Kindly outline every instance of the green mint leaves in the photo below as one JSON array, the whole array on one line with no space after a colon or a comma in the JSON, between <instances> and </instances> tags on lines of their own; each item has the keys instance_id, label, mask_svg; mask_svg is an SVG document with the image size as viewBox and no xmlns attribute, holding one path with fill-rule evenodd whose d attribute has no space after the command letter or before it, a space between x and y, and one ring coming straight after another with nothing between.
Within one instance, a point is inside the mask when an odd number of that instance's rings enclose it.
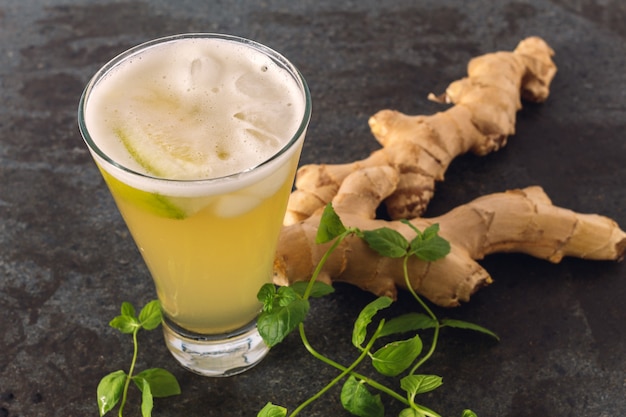
<instances>
[{"instance_id":1,"label":"green mint leaves","mask_svg":"<svg viewBox=\"0 0 626 417\"><path fill-rule=\"evenodd\" d=\"M433 355L437 345L441 328L450 327L477 331L498 339L497 335L481 326L459 320L438 319L429 307L411 288L407 265L410 258L415 257L427 262L434 262L450 253L450 244L439 235L439 226L434 224L421 231L408 221L401 221L415 235L410 241L400 232L386 227L365 231L345 226L329 203L322 214L316 238L316 244L330 244L308 282L298 282L289 287L276 288L273 284L267 284L258 292L258 298L263 304L263 310L258 321L259 332L269 346L275 346L298 327L302 342L309 353L324 363L337 369L340 373L322 389L290 413L286 408L268 402L256 417L292 417L323 395L333 386L343 381L340 397L343 408L358 417L385 417L385 408L379 393L384 393L406 405L398 417L441 417L437 413L417 403L418 395L433 391L443 384L442 377L435 375L421 374L416 371ZM310 309L309 298L323 296L333 292L332 287L317 281L318 276L330 255L347 237L352 235L364 240L370 248L382 256L402 259L407 287L424 312L403 314L394 318L375 320L381 311L391 306L392 300L387 297L379 297L364 307L355 321L352 334L352 343L359 355L349 367L338 364L315 350L306 336L304 322ZM356 367L368 358L372 366L379 374L390 377L402 376L400 380L399 392L356 372ZM433 331L432 340L427 350L419 334L422 331ZM478 417L470 410L464 410L461 417ZM373 387L378 393L369 392Z\"/></svg>"},{"instance_id":2,"label":"green mint leaves","mask_svg":"<svg viewBox=\"0 0 626 417\"><path fill-rule=\"evenodd\" d=\"M271 347L279 343L301 323L303 322L309 310L309 302L301 297L298 293L289 287L281 287L276 291L274 285L270 284L266 284L261 290L259 294L259 300L264 303L263 314L261 314L257 321L257 327L266 344Z\"/></svg>"},{"instance_id":3,"label":"green mint leaves","mask_svg":"<svg viewBox=\"0 0 626 417\"><path fill-rule=\"evenodd\" d=\"M152 330L156 328L160 325L162 317L159 302L155 300L148 303L140 312L138 318L136 315L134 306L128 302L123 302L121 308L121 314L112 319L109 325L123 333L127 334L131 334L142 328L148 330Z\"/></svg>"},{"instance_id":4,"label":"green mint leaves","mask_svg":"<svg viewBox=\"0 0 626 417\"><path fill-rule=\"evenodd\" d=\"M392 302L392 299L388 297L380 297L363 308L355 322L352 335L352 344L361 350L366 337L367 329L373 318L379 311L390 306Z\"/></svg>"},{"instance_id":5,"label":"green mint leaves","mask_svg":"<svg viewBox=\"0 0 626 417\"><path fill-rule=\"evenodd\" d=\"M273 284L266 284L262 287L257 296L259 300L263 303L263 309L261 314L257 320L257 327L266 344L271 347L279 343L300 324L304 321L309 310L310 306L308 299L310 297L321 297L335 291L332 287L326 284L319 282L315 282L309 287L308 283L303 282L293 286L276 288Z\"/></svg>"},{"instance_id":6,"label":"green mint leaves","mask_svg":"<svg viewBox=\"0 0 626 417\"><path fill-rule=\"evenodd\" d=\"M122 395L123 389L127 376L125 372L121 370L119 370L109 374L102 378L98 386L97 391L98 408L101 416L105 414L116 406Z\"/></svg>"},{"instance_id":7,"label":"green mint leaves","mask_svg":"<svg viewBox=\"0 0 626 417\"><path fill-rule=\"evenodd\" d=\"M134 351L129 373L119 370L111 373L102 378L97 388L97 400L100 417L112 410L119 403L119 415L121 417L126 400L130 381L133 381L142 393L142 400L141 407L142 417L150 417L153 409L153 398L166 397L180 394L180 387L175 377L169 371L159 368L150 368L133 376L138 351L137 334L140 329L153 330L161 324L162 316L160 305L156 299L144 305L137 317L134 306L127 302L122 303L121 314L112 319L109 325L123 333L133 335Z\"/></svg>"},{"instance_id":8,"label":"green mint leaves","mask_svg":"<svg viewBox=\"0 0 626 417\"><path fill-rule=\"evenodd\" d=\"M316 243L326 243L348 232L337 214L331 204L326 205L321 217L316 237Z\"/></svg>"},{"instance_id":9,"label":"green mint leaves","mask_svg":"<svg viewBox=\"0 0 626 417\"><path fill-rule=\"evenodd\" d=\"M450 247L449 243L438 235L439 229L438 224L431 225L422 232L409 222L405 220L400 221L410 227L416 234L415 238L410 242L400 233L394 230L387 228L383 228L362 232L363 238L368 244L368 245L382 256L393 258L400 258L406 256L415 256L424 261L435 261L446 256L450 251Z\"/></svg>"},{"instance_id":10,"label":"green mint leaves","mask_svg":"<svg viewBox=\"0 0 626 417\"><path fill-rule=\"evenodd\" d=\"M367 389L364 382L351 375L344 384L342 388L340 396L341 402L344 408L351 413L358 416L379 417L384 417L384 407L380 395L372 395Z\"/></svg>"},{"instance_id":11,"label":"green mint leaves","mask_svg":"<svg viewBox=\"0 0 626 417\"><path fill-rule=\"evenodd\" d=\"M257 414L257 417L283 417L287 416L287 409L283 407L275 405L270 402L266 404L262 410Z\"/></svg>"}]
</instances>

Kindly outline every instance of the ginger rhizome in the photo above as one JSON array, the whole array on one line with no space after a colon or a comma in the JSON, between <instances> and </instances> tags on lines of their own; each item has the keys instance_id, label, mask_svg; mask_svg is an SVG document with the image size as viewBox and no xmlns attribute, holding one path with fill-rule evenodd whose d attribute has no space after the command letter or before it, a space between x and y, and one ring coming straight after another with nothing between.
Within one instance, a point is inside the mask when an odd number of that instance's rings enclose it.
<instances>
[{"instance_id":1,"label":"ginger rhizome","mask_svg":"<svg viewBox=\"0 0 626 417\"><path fill-rule=\"evenodd\" d=\"M523 253L555 263L568 256L592 260L622 260L626 247L626 235L612 219L594 214L583 214L555 206L539 186L482 196L439 217L414 219L410 222L420 231L435 223L439 224L441 236L450 242L451 252L444 258L434 262L425 262L413 257L409 262L409 277L413 289L437 305L451 307L467 301L476 290L492 282L490 275L476 261L493 252L514 252ZM346 177L331 204L346 226L369 230L387 227L398 231L410 241L414 236L414 231L400 220L388 221L375 218L376 209L381 201L396 190L400 176L393 168L385 166L359 170ZM330 256L318 278L328 283L335 281L350 283L377 295L396 296L398 287L406 287L401 259L393 259L380 256L355 235L344 240ZM328 246L314 243L321 211L305 220L283 228L275 262L275 281L279 286L309 279Z\"/></svg>"},{"instance_id":2,"label":"ginger rhizome","mask_svg":"<svg viewBox=\"0 0 626 417\"><path fill-rule=\"evenodd\" d=\"M296 190L291 194L284 225L293 224L308 217L332 200L346 177L353 172L375 166L387 166L399 173L399 180L394 192L386 199L387 212L392 219L411 218L421 215L434 194L435 182L443 180L445 172L454 157L470 151L478 155L485 155L504 146L509 136L514 134L516 113L521 107L521 99L541 103L548 98L550 84L556 72L556 67L552 61L553 51L541 38L533 37L524 40L511 52L495 52L472 59L469 63L467 77L450 84L445 93L439 97L429 96L432 100L455 104L446 110L429 116L409 116L397 111L382 110L369 119L371 131L382 147L365 159L351 163L334 165L305 165L299 169L296 180Z\"/></svg>"},{"instance_id":3,"label":"ginger rhizome","mask_svg":"<svg viewBox=\"0 0 626 417\"><path fill-rule=\"evenodd\" d=\"M443 95L430 99L454 105L446 110L429 116L409 116L393 110L382 110L369 119L372 132L383 147L361 161L338 165L306 165L299 169L280 238L275 264L275 283L282 285L309 279L328 246L315 244L315 239L323 207L330 202L346 226L366 230L388 227L402 233L410 242L415 232L398 219L409 219L417 229L422 230L435 223L439 223L441 236L451 243L451 253L443 259L433 262L425 262L413 257L408 265L412 289L440 306L455 306L468 299L478 289L492 282L490 275L476 261L493 252L519 252L557 263L565 256L596 260L622 260L626 247L626 235L612 219L598 215L577 213L554 205L540 187L532 187L484 196L454 209L442 216L428 219L420 218L433 194L435 181L441 181L453 158L468 151L482 156L501 148L515 131L515 118L522 99L540 103L548 98L550 84L556 72L552 49L541 38L531 37L520 42L513 52L496 52L472 59L468 66L468 76L451 84ZM396 296L398 287L405 287L402 260L381 257L356 236L349 236L330 256L318 278L328 283L335 281L348 282L377 295ZM390 220L375 219L376 209L384 199Z\"/></svg>"}]
</instances>

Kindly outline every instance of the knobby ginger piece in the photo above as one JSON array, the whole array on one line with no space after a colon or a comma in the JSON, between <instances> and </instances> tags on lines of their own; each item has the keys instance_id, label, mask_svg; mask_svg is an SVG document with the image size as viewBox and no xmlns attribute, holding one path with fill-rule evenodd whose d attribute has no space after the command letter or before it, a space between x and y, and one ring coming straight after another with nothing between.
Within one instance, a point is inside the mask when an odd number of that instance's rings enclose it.
<instances>
[{"instance_id":1,"label":"knobby ginger piece","mask_svg":"<svg viewBox=\"0 0 626 417\"><path fill-rule=\"evenodd\" d=\"M601 215L577 213L571 210L555 206L539 186L486 195L460 206L441 216L432 218L417 218L410 221L420 230L438 222L440 228L440 235L451 243L451 253L444 258L430 263L412 257L409 263L409 273L411 285L415 291L439 306L452 307L468 301L474 292L492 282L491 276L476 261L491 253L502 252L514 252L523 253L555 263L567 256L593 260L622 260L626 249L626 234L615 221ZM345 225L367 230L388 227L401 233L410 241L415 235L412 229L398 220L386 221L375 218L375 212L381 200L394 192L401 176L396 170L388 166L380 166L356 171L345 178L332 204ZM348 237L332 254L318 278L328 283L336 281L350 283L375 294L396 297L398 287L405 288L402 260L382 257L372 250L360 238ZM274 280L277 285L288 285L293 282L309 280L315 267L330 244L318 245L315 241L321 210L305 220L282 228L275 263Z\"/></svg>"},{"instance_id":2,"label":"knobby ginger piece","mask_svg":"<svg viewBox=\"0 0 626 417\"><path fill-rule=\"evenodd\" d=\"M444 94L438 97L431 94L429 98L436 101L454 104L446 110L432 115L409 116L394 110L383 110L372 116L369 121L371 131L382 147L365 159L347 164L327 165L305 165L299 169L296 179L296 189L291 195L284 224L289 225L305 219L332 200L346 177L353 172L376 166L389 166L399 174L396 190L384 201L391 219L412 218L421 215L434 194L435 182L442 180L449 165L456 156L470 151L478 155L485 155L506 145L507 138L515 132L516 113L521 107L521 99L536 102L544 102L548 97L550 84L556 72L556 67L552 60L554 53L547 43L538 37L531 37L524 40L511 52L496 52L477 57L469 61L467 77L451 83Z\"/></svg>"}]
</instances>

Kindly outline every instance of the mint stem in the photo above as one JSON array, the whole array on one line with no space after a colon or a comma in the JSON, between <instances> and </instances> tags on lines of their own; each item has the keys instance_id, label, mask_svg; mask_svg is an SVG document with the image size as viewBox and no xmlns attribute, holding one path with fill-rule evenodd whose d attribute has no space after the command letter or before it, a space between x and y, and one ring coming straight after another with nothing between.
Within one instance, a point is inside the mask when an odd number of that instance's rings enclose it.
<instances>
[{"instance_id":1,"label":"mint stem","mask_svg":"<svg viewBox=\"0 0 626 417\"><path fill-rule=\"evenodd\" d=\"M314 357L330 366L342 371L341 375L330 383L321 391L313 397L312 397L295 410L290 416L294 416L307 405L314 401L318 398L333 385L346 375L350 374L361 380L370 386L386 394L407 405L410 405L406 398L400 395L396 392L372 379L353 371L357 364L360 363L365 356L362 354L352 366L348 368L328 358L315 350L309 342L304 329L302 322L299 326L299 330L302 342L309 353ZM318 276L326 263L329 257L347 236L358 232L357 228L350 228L335 238L332 244L323 255L316 267L310 279L304 294L302 298L307 299L312 291L313 285L316 281ZM362 353L367 354L372 347L370 346ZM375 340L374 336L371 343Z\"/></svg>"},{"instance_id":2,"label":"mint stem","mask_svg":"<svg viewBox=\"0 0 626 417\"><path fill-rule=\"evenodd\" d=\"M323 362L339 369L343 371L319 391L295 409L290 415L291 417L295 416L307 406L316 400L341 380L352 372L367 356L382 329L384 323L381 322L376 331L357 359L347 368L342 366L337 367L334 362L323 355L318 353L309 343L305 333L303 323L299 324L299 330L302 341L305 347L314 357Z\"/></svg>"},{"instance_id":3,"label":"mint stem","mask_svg":"<svg viewBox=\"0 0 626 417\"><path fill-rule=\"evenodd\" d=\"M385 393L409 406L409 403L406 398L398 394L393 390L366 376L354 371L354 367L348 368L338 363L316 351L308 341L303 326L299 333L305 347L310 354L319 360L343 372L349 370L349 373L355 377L361 380L370 386L380 391ZM363 353L367 353L372 347L368 345Z\"/></svg>"},{"instance_id":4,"label":"mint stem","mask_svg":"<svg viewBox=\"0 0 626 417\"><path fill-rule=\"evenodd\" d=\"M433 354L436 348L439 335L440 327L441 327L438 319L432 311L415 291L410 282L408 271L408 261L410 255L406 255L403 260L403 271L406 285L409 291L427 313L431 317L435 323L435 326L432 344L428 352L414 365L409 374L414 374L420 366L422 366ZM412 405L413 401L411 401Z\"/></svg>"},{"instance_id":5,"label":"mint stem","mask_svg":"<svg viewBox=\"0 0 626 417\"><path fill-rule=\"evenodd\" d=\"M303 295L303 299L308 299L315 283L320 273L327 261L330 256L334 251L349 234L353 233L352 229L347 231L338 236L333 242L333 243L323 255L316 267L311 277Z\"/></svg>"},{"instance_id":6,"label":"mint stem","mask_svg":"<svg viewBox=\"0 0 626 417\"><path fill-rule=\"evenodd\" d=\"M127 395L130 383L134 370L138 354L138 348L137 333L141 327L137 326L133 331L132 335L133 337L133 342L134 348L133 355L130 367L128 374L126 378L121 401L118 414L119 417L122 417L123 409L127 399Z\"/></svg>"}]
</instances>

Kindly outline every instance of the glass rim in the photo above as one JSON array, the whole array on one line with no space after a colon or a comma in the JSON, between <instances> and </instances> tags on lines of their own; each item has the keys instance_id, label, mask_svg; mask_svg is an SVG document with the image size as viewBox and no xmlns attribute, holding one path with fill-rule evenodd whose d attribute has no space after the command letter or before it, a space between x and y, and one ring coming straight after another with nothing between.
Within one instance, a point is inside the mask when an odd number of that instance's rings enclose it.
<instances>
[{"instance_id":1,"label":"glass rim","mask_svg":"<svg viewBox=\"0 0 626 417\"><path fill-rule=\"evenodd\" d=\"M310 91L307 82L297 67L279 52L261 43L235 35L207 32L193 32L172 35L156 38L136 45L116 55L103 65L89 80L80 97L78 109L78 127L84 141L93 152L107 163L127 174L148 179L152 181L185 184L202 184L232 180L272 163L290 150L304 134L310 121L312 110L312 103ZM86 106L91 92L98 82L117 66L129 58L149 48L157 45L175 41L180 39L217 39L237 43L255 49L267 56L290 73L291 77L297 82L303 95L304 105L304 111L298 128L289 140L276 152L269 157L251 166L231 174L208 178L190 179L176 179L152 175L130 168L107 155L96 143L90 134L85 117Z\"/></svg>"}]
</instances>

